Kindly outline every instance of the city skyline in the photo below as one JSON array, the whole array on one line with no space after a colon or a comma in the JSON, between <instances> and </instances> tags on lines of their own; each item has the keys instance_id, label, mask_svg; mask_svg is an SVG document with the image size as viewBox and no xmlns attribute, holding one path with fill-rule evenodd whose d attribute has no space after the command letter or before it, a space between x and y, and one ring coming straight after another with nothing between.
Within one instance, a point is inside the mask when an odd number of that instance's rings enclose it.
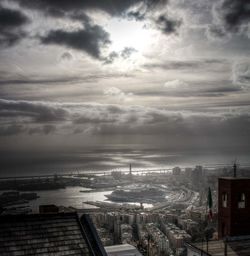
<instances>
[{"instance_id":1,"label":"city skyline","mask_svg":"<svg viewBox=\"0 0 250 256\"><path fill-rule=\"evenodd\" d=\"M193 0L185 1L181 0L133 1L128 0L106 1L10 0L0 2L0 116L0 149L4 156L14 151L19 158L23 157L23 152L29 152L64 151L91 148L105 150L105 148L130 149L160 149L167 152L175 151L222 152L230 151L235 157L249 154L250 124L249 112L250 54L249 2L242 0L216 0L211 1Z\"/></svg>"}]
</instances>

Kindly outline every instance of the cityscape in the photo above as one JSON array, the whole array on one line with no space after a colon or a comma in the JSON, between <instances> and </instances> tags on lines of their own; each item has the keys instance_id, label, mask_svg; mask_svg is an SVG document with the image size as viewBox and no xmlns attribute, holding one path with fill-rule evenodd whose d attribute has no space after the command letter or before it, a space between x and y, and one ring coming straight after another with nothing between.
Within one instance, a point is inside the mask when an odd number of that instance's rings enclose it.
<instances>
[{"instance_id":1,"label":"cityscape","mask_svg":"<svg viewBox=\"0 0 250 256\"><path fill-rule=\"evenodd\" d=\"M181 169L180 167L164 170L133 171L131 164L127 172L113 171L108 173L90 174L79 173L67 175L53 175L45 177L5 178L0 181L2 191L0 198L2 216L45 214L76 213L90 216L92 224L95 228L101 243L109 255L147 255L201 255L221 255L225 249L223 238L228 237L228 255L248 255L244 251L250 242L249 233L249 211L246 198L248 198L250 180L249 175L249 167L239 168L235 162L232 166L208 169L202 166ZM53 204L42 205L34 203L44 196L43 192L48 190L51 197L58 191L66 190L74 188L70 193L86 194L85 201L78 207L58 205L56 198ZM96 196L90 202L88 194L102 193L103 197L98 200ZM229 218L225 210L227 209L235 211L236 225L233 216ZM236 250L230 244L230 238L237 244ZM224 244L216 248L215 242ZM228 182L232 182L232 186L228 186ZM240 214L242 219L237 219ZM115 254L121 250L120 254Z\"/></svg>"},{"instance_id":2,"label":"cityscape","mask_svg":"<svg viewBox=\"0 0 250 256\"><path fill-rule=\"evenodd\" d=\"M250 36L250 2L246 0L125 0L0 0L0 256L198 256L250 256Z\"/></svg>"}]
</instances>

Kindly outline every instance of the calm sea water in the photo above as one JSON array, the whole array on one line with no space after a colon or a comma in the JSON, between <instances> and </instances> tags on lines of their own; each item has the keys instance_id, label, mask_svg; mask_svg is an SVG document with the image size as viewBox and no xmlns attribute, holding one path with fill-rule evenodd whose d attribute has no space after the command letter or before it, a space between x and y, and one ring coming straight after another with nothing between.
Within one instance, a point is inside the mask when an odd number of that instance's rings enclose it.
<instances>
[{"instance_id":1,"label":"calm sea water","mask_svg":"<svg viewBox=\"0 0 250 256\"><path fill-rule=\"evenodd\" d=\"M33 175L74 173L81 172L79 173L98 171L110 171L115 170L128 171L129 164L131 163L133 170L164 168L171 168L175 166L186 167L193 167L197 165L209 166L232 165L236 158L241 165L250 165L250 154L241 154L233 152L228 153L216 152L208 152L204 153L198 152L173 152L171 153L160 150L130 150L98 150L63 152L29 153L25 152L17 155L9 153L7 154L2 154L0 160L0 177L12 176Z\"/></svg>"},{"instance_id":2,"label":"calm sea water","mask_svg":"<svg viewBox=\"0 0 250 256\"><path fill-rule=\"evenodd\" d=\"M197 165L209 166L214 167L224 165L231 166L236 157L241 166L250 163L250 157L246 154L237 155L234 153L216 153L212 152L204 154L197 152L182 153L174 152L170 154L166 152L154 150L147 150L141 151L137 150L109 151L91 151L64 153L41 155L32 154L28 156L26 154L22 155L8 157L4 159L4 163L1 167L0 176L4 177L11 176L55 174L74 173L80 173L96 171L101 171L99 172L114 170L128 171L130 162L132 165L132 169L135 170L155 169L160 168L164 169L171 168L175 166L186 167L193 167ZM83 193L79 191L85 189L81 187L68 187L64 189L49 191L37 191L39 198L30 202L30 206L34 212L38 211L39 205L46 204L53 204L65 206L70 206L81 209L87 207L83 202L90 201L107 201L105 196L113 191L103 191L99 192L95 191Z\"/></svg>"},{"instance_id":3,"label":"calm sea water","mask_svg":"<svg viewBox=\"0 0 250 256\"><path fill-rule=\"evenodd\" d=\"M54 205L69 207L69 206L74 207L80 209L88 207L89 209L90 205L83 204L88 201L104 201L107 199L104 195L109 194L113 191L103 191L79 192L84 190L88 191L89 190L79 186L75 186L73 187L68 187L64 189L55 190L47 191L36 191L36 193L41 197L37 199L30 201L29 204L30 205L33 212L38 212L39 210L39 205L52 204L56 204Z\"/></svg>"},{"instance_id":4,"label":"calm sea water","mask_svg":"<svg viewBox=\"0 0 250 256\"><path fill-rule=\"evenodd\" d=\"M79 186L69 187L64 189L44 191L31 191L36 192L39 197L38 199L29 201L29 203L25 206L30 206L33 213L39 213L39 205L53 204L58 206L71 207L78 208L76 209L97 208L94 206L87 203L90 201L95 202L97 201L109 203L111 202L104 196L113 192L111 190L101 191L91 191L87 188L85 188ZM148 208L154 206L151 204L143 204L145 208ZM135 202L128 204L140 205L140 203ZM87 192L79 192L84 190ZM16 205L19 206L21 205Z\"/></svg>"}]
</instances>

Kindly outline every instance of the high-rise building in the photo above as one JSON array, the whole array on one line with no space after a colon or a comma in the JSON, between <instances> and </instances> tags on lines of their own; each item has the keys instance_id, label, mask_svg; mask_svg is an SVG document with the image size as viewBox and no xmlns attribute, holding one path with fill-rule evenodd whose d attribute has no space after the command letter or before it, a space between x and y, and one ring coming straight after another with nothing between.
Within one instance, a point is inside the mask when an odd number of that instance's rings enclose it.
<instances>
[{"instance_id":1,"label":"high-rise building","mask_svg":"<svg viewBox=\"0 0 250 256\"><path fill-rule=\"evenodd\" d=\"M175 175L180 175L181 173L181 168L179 167L174 167L172 170L172 174Z\"/></svg>"}]
</instances>

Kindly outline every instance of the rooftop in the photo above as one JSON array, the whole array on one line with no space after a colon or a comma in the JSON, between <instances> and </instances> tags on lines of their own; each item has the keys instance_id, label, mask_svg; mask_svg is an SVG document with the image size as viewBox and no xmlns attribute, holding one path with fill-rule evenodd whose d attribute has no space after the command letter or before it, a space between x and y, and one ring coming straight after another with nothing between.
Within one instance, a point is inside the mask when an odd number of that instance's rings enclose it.
<instances>
[{"instance_id":1,"label":"rooftop","mask_svg":"<svg viewBox=\"0 0 250 256\"><path fill-rule=\"evenodd\" d=\"M22 215L8 215L0 217L0 256L24 256L28 255L30 256L34 255L43 256L64 256L101 255L103 254L94 254L90 241L92 239L93 241L93 234L90 234L88 226L90 224L85 221L82 224L76 213L61 213L57 214L44 214Z\"/></svg>"},{"instance_id":2,"label":"rooftop","mask_svg":"<svg viewBox=\"0 0 250 256\"><path fill-rule=\"evenodd\" d=\"M106 253L107 251L108 256L117 256L115 255L124 256L142 256L142 254L133 246L129 244L119 244L121 245L117 245L109 246L105 247Z\"/></svg>"},{"instance_id":3,"label":"rooftop","mask_svg":"<svg viewBox=\"0 0 250 256\"><path fill-rule=\"evenodd\" d=\"M210 241L208 244L208 253L207 251L207 247L206 242L200 243L187 243L187 248L189 248L196 252L201 253L201 252L206 253L203 255L216 256L221 256L225 255L225 242L222 240L218 240L216 241ZM233 241L228 241L227 244L227 256L249 256L250 254L250 239L248 236L248 239L237 240Z\"/></svg>"}]
</instances>

